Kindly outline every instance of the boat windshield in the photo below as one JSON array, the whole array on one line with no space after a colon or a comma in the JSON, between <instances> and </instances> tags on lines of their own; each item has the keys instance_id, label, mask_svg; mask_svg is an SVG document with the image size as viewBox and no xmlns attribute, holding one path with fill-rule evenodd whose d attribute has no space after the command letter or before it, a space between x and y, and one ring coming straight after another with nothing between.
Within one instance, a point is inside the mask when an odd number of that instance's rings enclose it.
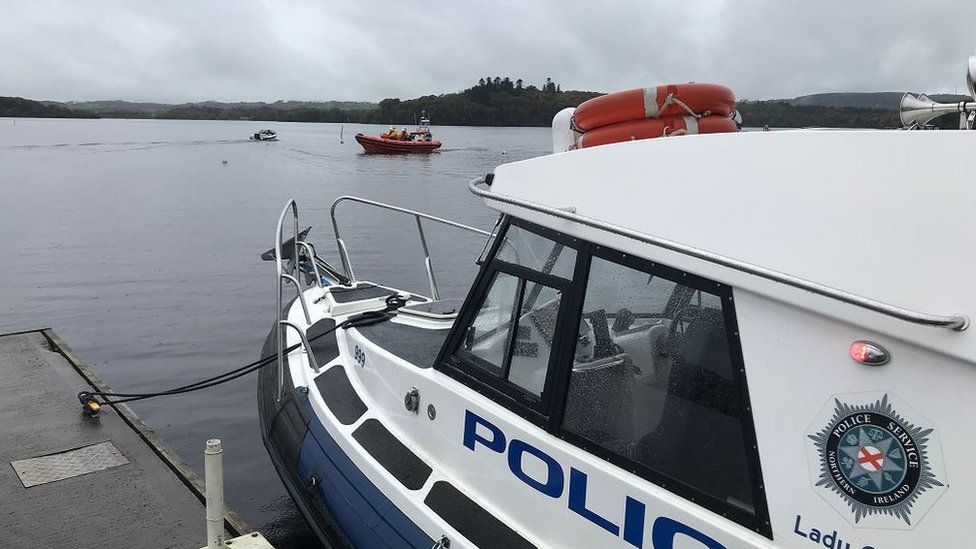
<instances>
[{"instance_id":1,"label":"boat windshield","mask_svg":"<svg viewBox=\"0 0 976 549\"><path fill-rule=\"evenodd\" d=\"M570 249L564 254L564 245L522 228L516 225L512 225L507 232L497 254L497 259L529 268L547 275L554 275L568 280L572 278L576 255L574 250Z\"/></svg>"}]
</instances>

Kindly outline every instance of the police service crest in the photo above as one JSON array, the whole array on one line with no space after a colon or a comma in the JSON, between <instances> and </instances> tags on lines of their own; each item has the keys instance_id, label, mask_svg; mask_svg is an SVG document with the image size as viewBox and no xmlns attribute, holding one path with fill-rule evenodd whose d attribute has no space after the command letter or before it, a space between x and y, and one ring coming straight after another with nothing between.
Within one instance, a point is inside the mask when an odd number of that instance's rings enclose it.
<instances>
[{"instance_id":1,"label":"police service crest","mask_svg":"<svg viewBox=\"0 0 976 549\"><path fill-rule=\"evenodd\" d=\"M886 392L837 396L825 407L807 435L812 448L811 472L816 491L856 526L911 529L945 490L945 477L937 435L933 426L924 424L910 408L899 403L897 410Z\"/></svg>"}]
</instances>

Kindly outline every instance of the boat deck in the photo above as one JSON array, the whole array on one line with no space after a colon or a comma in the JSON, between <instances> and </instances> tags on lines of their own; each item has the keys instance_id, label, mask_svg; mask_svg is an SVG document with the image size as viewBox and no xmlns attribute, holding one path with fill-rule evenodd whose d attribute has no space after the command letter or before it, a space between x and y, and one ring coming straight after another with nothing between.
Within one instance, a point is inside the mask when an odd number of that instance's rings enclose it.
<instances>
[{"instance_id":1,"label":"boat deck","mask_svg":"<svg viewBox=\"0 0 976 549\"><path fill-rule=\"evenodd\" d=\"M123 404L114 409L106 406L96 418L83 416L76 393L104 386L49 329L0 335L0 396L4 413L0 415L0 463L0 498L0 547L63 547L102 549L106 547L157 548L169 547L190 548L206 546L206 520L200 480ZM248 531L247 526L230 512L224 525L231 537Z\"/></svg>"}]
</instances>

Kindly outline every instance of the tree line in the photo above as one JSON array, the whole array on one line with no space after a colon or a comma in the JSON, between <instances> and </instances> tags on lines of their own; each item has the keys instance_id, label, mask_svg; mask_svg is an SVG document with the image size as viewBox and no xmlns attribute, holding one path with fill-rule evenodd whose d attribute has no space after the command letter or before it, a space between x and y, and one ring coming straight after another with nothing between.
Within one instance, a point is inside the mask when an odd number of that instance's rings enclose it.
<instances>
[{"instance_id":1,"label":"tree line","mask_svg":"<svg viewBox=\"0 0 976 549\"><path fill-rule=\"evenodd\" d=\"M435 125L486 126L548 126L556 112L566 107L574 107L601 93L586 91L563 91L560 85L549 78L538 86L525 83L522 79L494 76L481 78L475 85L456 93L430 95L404 100L397 98L384 99L372 108L363 109L325 108L310 106L283 108L275 104L219 106L204 104L173 105L167 108L151 110L128 109L101 111L101 117L212 120L240 120L298 122L366 123L403 126L415 124L421 113L426 111ZM865 107L840 107L792 104L786 100L742 101L738 105L745 126L798 127L889 128L900 127L897 111ZM19 98L0 98L0 116L97 118L100 114L58 105L50 105ZM946 118L936 122L943 128L957 128L958 120Z\"/></svg>"},{"instance_id":2,"label":"tree line","mask_svg":"<svg viewBox=\"0 0 976 549\"><path fill-rule=\"evenodd\" d=\"M772 101L743 101L736 105L742 117L744 126L759 127L763 126L796 128L807 127L858 128L897 128L901 126L897 111L860 107L798 106L782 100Z\"/></svg>"},{"instance_id":3,"label":"tree line","mask_svg":"<svg viewBox=\"0 0 976 549\"><path fill-rule=\"evenodd\" d=\"M17 97L4 97L0 96L0 117L23 117L46 118L98 118L97 114L80 111L57 105L47 105L40 102Z\"/></svg>"},{"instance_id":4,"label":"tree line","mask_svg":"<svg viewBox=\"0 0 976 549\"><path fill-rule=\"evenodd\" d=\"M497 76L480 79L476 85L457 93L424 96L406 100L391 98L382 100L372 109L349 110L345 109L294 108L287 110L277 109L270 105L254 108L217 108L193 105L174 107L154 115L158 118L177 119L238 119L297 122L333 122L411 125L416 123L421 113L426 112L435 124L470 126L548 126L554 114L565 107L575 107L584 101L601 94L595 92L573 91L562 91L561 86L549 78L541 86L525 85L523 80Z\"/></svg>"}]
</instances>

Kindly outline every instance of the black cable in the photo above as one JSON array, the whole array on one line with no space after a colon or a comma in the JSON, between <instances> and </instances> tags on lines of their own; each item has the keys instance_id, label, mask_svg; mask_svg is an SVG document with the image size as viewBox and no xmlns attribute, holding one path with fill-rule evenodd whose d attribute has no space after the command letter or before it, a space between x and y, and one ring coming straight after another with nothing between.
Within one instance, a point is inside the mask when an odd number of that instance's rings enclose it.
<instances>
[{"instance_id":1,"label":"black cable","mask_svg":"<svg viewBox=\"0 0 976 549\"><path fill-rule=\"evenodd\" d=\"M221 374L186 385L163 391L144 393L119 393L107 391L82 391L78 396L83 403L94 400L99 406L126 403L161 396L177 395L213 387L249 374L277 361L277 352ZM342 328L369 326L387 320L396 315L396 310L405 305L407 300L397 294L393 294L386 298L386 305L384 309L364 312L349 318L327 330L308 339L309 344ZM283 355L291 352L300 347L302 343L297 343L282 350ZM102 397L100 402L93 397Z\"/></svg>"},{"instance_id":2,"label":"black cable","mask_svg":"<svg viewBox=\"0 0 976 549\"><path fill-rule=\"evenodd\" d=\"M209 383L197 385L190 388L179 390L174 390L156 393L152 393L115 400L109 400L103 396L104 402L100 404L117 404L141 400L161 396L168 396L186 393L208 388L221 384L254 372L262 367L273 363L273 360L269 360L264 363L255 366L248 370L243 371L231 376Z\"/></svg>"},{"instance_id":3,"label":"black cable","mask_svg":"<svg viewBox=\"0 0 976 549\"><path fill-rule=\"evenodd\" d=\"M251 373L269 364L273 363L277 356L266 358L233 371L224 373L212 380L202 380L193 384L163 391L148 393L121 393L91 392L90 394L105 398L109 397L121 399L110 401L106 400L105 403L117 403L126 402L159 396L165 396L185 393L207 388L232 380Z\"/></svg>"},{"instance_id":4,"label":"black cable","mask_svg":"<svg viewBox=\"0 0 976 549\"><path fill-rule=\"evenodd\" d=\"M179 392L194 388L240 372L244 370L262 367L271 361L277 358L277 354L263 357L255 361L230 371L202 380L186 385L163 391L144 393L123 393L96 391L89 391L88 393L95 396L118 397L126 398L135 397L140 397L148 395L160 395ZM300 343L283 349L283 354L289 353L299 347ZM317 338L331 333L335 330L331 330L315 337Z\"/></svg>"}]
</instances>

